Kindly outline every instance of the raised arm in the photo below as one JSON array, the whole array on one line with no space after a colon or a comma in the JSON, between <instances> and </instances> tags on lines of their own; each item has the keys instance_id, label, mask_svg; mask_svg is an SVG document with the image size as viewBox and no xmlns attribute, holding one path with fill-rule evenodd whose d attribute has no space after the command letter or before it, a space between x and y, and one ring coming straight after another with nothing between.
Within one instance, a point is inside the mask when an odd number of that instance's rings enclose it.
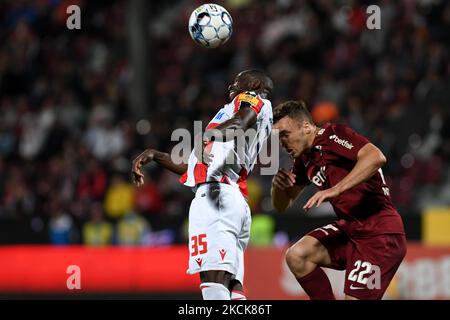
<instances>
[{"instance_id":1,"label":"raised arm","mask_svg":"<svg viewBox=\"0 0 450 320\"><path fill-rule=\"evenodd\" d=\"M181 176L187 169L187 164L175 164L168 153L161 152L157 150L151 149L147 149L143 152L133 160L132 171L134 182L138 187L144 184L144 175L142 171L142 167L152 161L154 161L166 169Z\"/></svg>"},{"instance_id":2,"label":"raised arm","mask_svg":"<svg viewBox=\"0 0 450 320\"><path fill-rule=\"evenodd\" d=\"M372 177L377 171L380 168L386 163L386 158L382 152L376 146L371 143L367 143L358 151L356 164L353 168L341 181L331 188L318 192L312 197L308 201L304 206L304 210L312 208L315 204L317 208L324 200L335 197Z\"/></svg>"},{"instance_id":3,"label":"raised arm","mask_svg":"<svg viewBox=\"0 0 450 320\"><path fill-rule=\"evenodd\" d=\"M208 130L202 135L197 135L194 139L194 148L197 159L201 159L205 164L209 165L212 160L212 155L204 149L208 143L214 139L217 139L222 142L229 141L236 137L236 131L240 130L244 131L253 126L257 119L257 115L255 111L248 107L242 107L239 111L235 113L233 117L223 122L213 129Z\"/></svg>"},{"instance_id":4,"label":"raised arm","mask_svg":"<svg viewBox=\"0 0 450 320\"><path fill-rule=\"evenodd\" d=\"M241 107L241 109L235 113L233 117L223 122L213 129L205 131L204 138L211 140L212 136L219 134L223 137L221 141L228 141L233 139L235 135L233 133L237 130L246 130L255 124L257 117L256 112L252 109L248 107Z\"/></svg>"},{"instance_id":5,"label":"raised arm","mask_svg":"<svg viewBox=\"0 0 450 320\"><path fill-rule=\"evenodd\" d=\"M338 183L334 187L341 193L342 193L367 180L375 174L386 162L386 158L380 149L371 143L368 143L360 149L357 156L357 161L353 169Z\"/></svg>"}]
</instances>

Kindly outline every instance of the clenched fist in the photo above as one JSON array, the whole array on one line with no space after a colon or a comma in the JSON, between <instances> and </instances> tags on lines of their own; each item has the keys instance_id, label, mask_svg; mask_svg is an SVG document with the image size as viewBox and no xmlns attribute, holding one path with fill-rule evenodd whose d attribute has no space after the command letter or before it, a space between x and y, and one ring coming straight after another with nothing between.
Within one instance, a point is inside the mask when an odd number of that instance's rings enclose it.
<instances>
[{"instance_id":1,"label":"clenched fist","mask_svg":"<svg viewBox=\"0 0 450 320\"><path fill-rule=\"evenodd\" d=\"M296 176L294 173L283 168L281 168L273 178L272 183L272 185L279 189L284 190L288 188L295 186Z\"/></svg>"}]
</instances>

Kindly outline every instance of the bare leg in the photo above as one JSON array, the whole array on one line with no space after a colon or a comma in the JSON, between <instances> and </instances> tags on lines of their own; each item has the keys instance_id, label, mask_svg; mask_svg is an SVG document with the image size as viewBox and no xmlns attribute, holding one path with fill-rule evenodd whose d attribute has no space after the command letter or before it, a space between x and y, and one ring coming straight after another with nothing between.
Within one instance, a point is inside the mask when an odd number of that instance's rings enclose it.
<instances>
[{"instance_id":1,"label":"bare leg","mask_svg":"<svg viewBox=\"0 0 450 320\"><path fill-rule=\"evenodd\" d=\"M229 288L232 275L229 272L217 270L212 270L208 271L200 272L200 277L201 283L200 287L202 292L202 296L204 300L230 300L231 298Z\"/></svg>"},{"instance_id":2,"label":"bare leg","mask_svg":"<svg viewBox=\"0 0 450 320\"><path fill-rule=\"evenodd\" d=\"M219 283L223 285L228 288L230 284L231 278L232 275L229 272L220 270L208 270L210 271L206 271L200 272L200 279L202 283L206 282L210 282Z\"/></svg>"},{"instance_id":3,"label":"bare leg","mask_svg":"<svg viewBox=\"0 0 450 320\"><path fill-rule=\"evenodd\" d=\"M294 275L299 283L310 298L312 300L334 300L335 298L333 294L332 288L328 278L324 271L319 267L324 266L331 266L331 259L327 250L317 239L311 236L305 236L287 250L286 261L291 271Z\"/></svg>"},{"instance_id":4,"label":"bare leg","mask_svg":"<svg viewBox=\"0 0 450 320\"><path fill-rule=\"evenodd\" d=\"M318 266L328 267L331 263L331 259L327 250L316 238L307 235L302 238L299 241L289 248L286 254L286 261L293 274L298 278L300 278L310 273Z\"/></svg>"}]
</instances>

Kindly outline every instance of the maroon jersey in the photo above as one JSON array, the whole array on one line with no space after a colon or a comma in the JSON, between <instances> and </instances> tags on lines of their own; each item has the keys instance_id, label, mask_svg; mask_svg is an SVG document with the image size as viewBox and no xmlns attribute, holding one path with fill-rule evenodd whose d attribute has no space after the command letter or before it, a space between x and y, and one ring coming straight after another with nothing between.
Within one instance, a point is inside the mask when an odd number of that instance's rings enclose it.
<instances>
[{"instance_id":1,"label":"maroon jersey","mask_svg":"<svg viewBox=\"0 0 450 320\"><path fill-rule=\"evenodd\" d=\"M336 223L340 229L350 235L359 236L370 236L376 234L387 234L391 233L404 234L403 224L400 216L392 203L386 183L381 168L379 171L366 181L344 192L337 197L329 200L339 219ZM314 184L321 190L331 188L339 182L352 170L356 163L358 151L369 142L366 138L360 135L347 126L338 124L326 124L320 130L315 138L311 150L296 159L292 170L296 175L296 184L301 185Z\"/></svg>"}]
</instances>

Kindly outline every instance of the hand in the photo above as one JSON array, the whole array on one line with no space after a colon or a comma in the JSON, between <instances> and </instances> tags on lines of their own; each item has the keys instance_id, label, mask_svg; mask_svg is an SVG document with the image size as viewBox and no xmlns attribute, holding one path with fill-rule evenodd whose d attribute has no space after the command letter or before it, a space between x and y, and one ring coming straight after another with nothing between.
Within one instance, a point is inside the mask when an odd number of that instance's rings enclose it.
<instances>
[{"instance_id":1,"label":"hand","mask_svg":"<svg viewBox=\"0 0 450 320\"><path fill-rule=\"evenodd\" d=\"M201 135L200 135L195 138L194 143L194 153L197 159L208 166L211 164L214 156L213 154L206 150L206 147L210 141L206 138L202 138Z\"/></svg>"},{"instance_id":2,"label":"hand","mask_svg":"<svg viewBox=\"0 0 450 320\"><path fill-rule=\"evenodd\" d=\"M333 187L328 189L320 191L314 194L307 202L303 207L303 209L307 211L315 205L316 205L317 208L323 201L336 197L340 195L340 192L335 188Z\"/></svg>"},{"instance_id":3,"label":"hand","mask_svg":"<svg viewBox=\"0 0 450 320\"><path fill-rule=\"evenodd\" d=\"M132 169L133 179L134 184L139 187L143 185L144 183L144 175L142 171L142 167L152 161L153 161L155 154L155 150L151 149L146 149L146 150L133 160Z\"/></svg>"},{"instance_id":4,"label":"hand","mask_svg":"<svg viewBox=\"0 0 450 320\"><path fill-rule=\"evenodd\" d=\"M292 171L289 171L283 168L281 168L273 178L272 182L273 186L274 186L279 189L284 190L288 188L295 186L296 176Z\"/></svg>"}]
</instances>

